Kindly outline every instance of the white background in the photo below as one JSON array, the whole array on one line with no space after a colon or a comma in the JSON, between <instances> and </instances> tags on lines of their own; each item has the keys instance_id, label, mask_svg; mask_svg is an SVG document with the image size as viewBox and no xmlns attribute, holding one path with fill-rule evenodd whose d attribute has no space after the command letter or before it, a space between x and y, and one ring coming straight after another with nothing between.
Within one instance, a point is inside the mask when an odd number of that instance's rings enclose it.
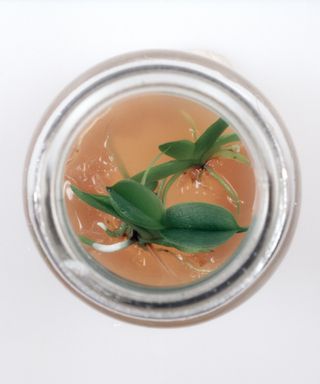
<instances>
[{"instance_id":1,"label":"white background","mask_svg":"<svg viewBox=\"0 0 320 384\"><path fill-rule=\"evenodd\" d=\"M225 384L320 383L320 280L319 221L320 75L320 1L202 1L159 1L159 2L46 1L0 2L0 220L1 265L0 269L0 382L5 384L102 383L184 383ZM195 326L175 329L147 328L120 322L98 312L75 297L55 278L39 255L29 235L23 214L22 193L23 162L32 133L46 107L63 87L79 74L97 63L116 54L144 48L165 48L195 50L210 50L225 57L235 69L258 87L272 102L283 118L294 140L301 165L303 189L303 200L298 228L289 252L276 272L263 288L241 306L221 317Z\"/></svg>"}]
</instances>

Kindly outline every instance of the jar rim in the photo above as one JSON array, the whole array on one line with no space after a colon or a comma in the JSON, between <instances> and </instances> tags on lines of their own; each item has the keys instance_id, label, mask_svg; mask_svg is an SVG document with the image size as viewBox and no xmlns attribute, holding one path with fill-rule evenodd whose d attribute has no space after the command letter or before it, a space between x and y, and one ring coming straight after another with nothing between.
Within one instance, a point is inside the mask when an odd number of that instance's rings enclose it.
<instances>
[{"instance_id":1,"label":"jar rim","mask_svg":"<svg viewBox=\"0 0 320 384\"><path fill-rule=\"evenodd\" d=\"M213 60L195 54L173 51L153 50L130 53L107 60L82 75L60 94L43 119L30 149L25 177L25 202L27 218L36 241L48 261L64 282L88 302L106 311L131 319L165 323L186 321L215 313L228 306L247 291L265 274L275 260L279 260L292 235L297 217L300 186L297 160L291 141L281 120L270 104L252 85L228 68ZM167 92L192 99L218 112L238 131L255 159L256 179L259 183L260 195L258 214L250 231L234 256L217 272L186 286L163 288L146 287L120 278L105 269L92 259L78 243L70 227L63 203L62 188L62 168L70 146L76 136L94 116L98 116L106 107L125 96L152 91Z\"/></svg>"}]
</instances>

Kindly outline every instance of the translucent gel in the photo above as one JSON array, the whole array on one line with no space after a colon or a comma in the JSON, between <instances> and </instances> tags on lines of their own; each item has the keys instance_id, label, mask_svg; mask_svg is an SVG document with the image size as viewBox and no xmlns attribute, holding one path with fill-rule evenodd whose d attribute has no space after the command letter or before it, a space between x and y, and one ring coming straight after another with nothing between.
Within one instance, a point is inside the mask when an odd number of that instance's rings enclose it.
<instances>
[{"instance_id":1,"label":"translucent gel","mask_svg":"<svg viewBox=\"0 0 320 384\"><path fill-rule=\"evenodd\" d=\"M190 117L194 120L198 136L219 117L213 112L192 101L172 96L153 94L133 97L115 104L89 126L77 139L71 151L65 167L65 200L71 223L76 234L88 237L98 242L110 244L121 240L111 238L103 232L101 222L113 229L118 228L120 221L87 205L74 196L70 188L71 183L83 190L90 193L106 194L106 186L110 186L123 178L124 166L131 176L145 169L159 152L158 145L165 142L184 139L193 140ZM235 234L230 240L209 253L187 254L176 250L158 246L146 249L133 245L126 249L108 254L102 253L86 246L87 251L105 267L124 278L140 283L155 286L169 286L189 283L204 276L222 265L234 252L246 234ZM255 183L253 171L251 167L232 160L211 160L210 165L221 175L229 181L237 192L241 201L241 205L239 215L234 204L220 184L205 172L193 169L180 176L170 190L167 197L167 206L182 202L199 201L221 205L232 212L240 225L245 226L250 224L255 191ZM234 150L245 153L243 146L236 142ZM168 157L163 155L158 163L169 161Z\"/></svg>"}]
</instances>

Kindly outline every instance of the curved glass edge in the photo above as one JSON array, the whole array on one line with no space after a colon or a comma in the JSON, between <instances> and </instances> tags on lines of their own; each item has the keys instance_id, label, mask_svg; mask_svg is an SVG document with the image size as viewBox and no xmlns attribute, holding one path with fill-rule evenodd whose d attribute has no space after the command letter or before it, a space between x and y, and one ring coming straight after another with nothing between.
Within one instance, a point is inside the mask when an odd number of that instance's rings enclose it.
<instances>
[{"instance_id":1,"label":"curved glass edge","mask_svg":"<svg viewBox=\"0 0 320 384\"><path fill-rule=\"evenodd\" d=\"M144 300L138 301L139 295L135 298L135 303L131 297L126 303L122 296L121 300L115 295L112 296L112 288L117 289L119 288L116 282L110 289L109 301L107 306L107 308L119 313L124 314L130 317L139 318L146 318L153 320L181 319L182 317L181 313L184 313L183 318L189 318L206 313L218 308L224 305L238 295L250 285L262 272L266 267L270 260L261 260L260 265L256 267L256 273L249 276L237 287L238 289L233 292L230 287L233 284L229 283L229 287L223 289L224 295L224 300L220 300L219 304L216 302L213 308L213 303L211 299L211 304L207 301L205 302L203 298L201 300L201 291L193 289L198 285L196 284L189 287L193 290L193 296L186 298L185 296L181 301L176 300L170 301L169 304L165 301L168 297L168 292L163 292L159 294L158 290L150 296L150 301L146 300L145 295L146 292L140 292L140 297ZM41 205L39 193L51 196L51 204L55 205L54 197L54 193L49 193L52 188L51 182L47 179L45 181L35 177L35 175L39 176L41 173L41 160L43 166L43 143L53 140L49 135L44 135L45 127L49 128L47 133L53 133L61 121L60 119L64 116L63 111L67 110L66 106L71 102L75 106L81 98L78 96L85 90L91 92L97 89L96 86L104 78L101 72L102 67L100 66L98 70L94 70L98 78L94 79L92 72L86 81L83 78L80 83L80 89L73 89L73 91L68 90L69 94L66 98L61 98L62 104L65 103L65 105L57 104L60 106L60 110L57 114L57 111L53 112L43 125L43 129L39 136L36 144L34 147L34 153L29 165L33 163L33 167L29 168L29 173L27 179L27 194L33 198L28 201L29 205L28 209L29 219L36 233L37 238L47 255L51 254L50 259L51 263L55 263L54 255L50 253L53 251L46 246L45 241L49 239L44 236L41 220L43 213L39 211L40 205ZM115 62L116 61L107 62L103 69L112 68L113 72L117 72L121 66L127 66L130 68L129 75L133 75L132 60L134 56L134 61L138 66L139 62L139 54L135 55L123 56ZM292 207L291 218L286 210L285 221L278 223L279 228L277 230L279 235L274 248L273 255L275 250L279 249L281 241L280 240L285 235L285 226L288 231L294 215L297 210L295 209L293 213ZM73 287L84 295L90 300L103 307L106 307L106 302L100 301L98 296L93 297L86 284L82 285L78 278ZM267 108L265 100L256 92L251 92L246 89L246 84L238 77L233 72L230 80L234 82L236 77L236 84L248 91L246 97L250 97L250 93L253 94L267 111L268 115L270 115L270 109ZM288 148L288 152L284 155L288 158L283 160L285 167L282 168L287 172L287 176L291 174L292 176L292 171L297 172L297 165L291 150ZM142 60L149 60L151 56L153 61L162 60L172 60L172 54L171 52L163 54L162 52L153 52L149 54L144 54ZM291 201L284 202L287 206L281 208L284 210L290 208L292 204L293 199L295 204L297 197L292 196L298 189L297 186L297 181L294 181L294 186L289 187L291 196ZM175 60L182 55L184 61L187 55L188 61L192 57L191 62L196 63L196 66L203 65L198 63L204 59L196 56L177 53L174 53ZM61 274L64 279L72 279L70 272L62 269L58 262L55 267ZM60 234L56 234L54 240L61 244L55 251L64 252L66 245L61 243L61 232ZM207 297L213 297L218 294L214 292L218 288L213 288L213 292L206 289L204 291ZM215 72L218 68L221 72L222 66L218 65L210 61L210 65L213 65ZM183 63L179 61L180 66L186 65L190 73L190 61ZM94 87L90 86L84 82L92 80L96 83ZM281 124L275 117L275 121L271 122L277 126L281 126ZM179 291L178 294L181 295L181 291L186 287L182 287L178 289L174 289L174 291ZM116 300L113 308L110 304L110 300ZM284 140L284 147L286 147L287 138L281 139ZM58 218L55 211L56 217L52 219L57 223ZM226 73L230 75L230 70L224 69ZM280 150L283 150L283 144L280 143ZM238 128L237 124L232 124L236 129ZM149 68L151 68L153 64L149 62ZM213 280L209 276L206 280ZM292 164L288 167L293 169L287 169L290 162ZM218 113L224 116L227 115L219 112ZM132 290L132 286L130 286L128 290ZM205 60L207 65L209 64L207 60ZM220 86L224 86L223 81ZM122 68L120 72L124 73ZM275 143L280 139L278 137ZM166 67L162 64L163 69ZM174 67L176 70L179 66ZM237 91L241 93L241 89ZM272 112L270 116L274 116ZM284 183L284 187L288 184ZM204 282L200 282L200 284L204 284ZM35 184L37 187L33 188ZM48 203L47 199L44 200ZM115 65L117 61L118 65ZM57 105L54 107L57 109ZM265 128L268 129L267 125ZM84 271L81 272L83 275Z\"/></svg>"}]
</instances>

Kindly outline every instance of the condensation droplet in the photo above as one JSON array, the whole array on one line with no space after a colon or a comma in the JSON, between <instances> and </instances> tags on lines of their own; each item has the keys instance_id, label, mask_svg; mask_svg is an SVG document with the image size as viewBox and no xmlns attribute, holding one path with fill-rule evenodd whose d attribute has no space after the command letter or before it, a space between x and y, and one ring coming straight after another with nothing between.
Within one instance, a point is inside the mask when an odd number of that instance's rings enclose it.
<instances>
[{"instance_id":1,"label":"condensation droplet","mask_svg":"<svg viewBox=\"0 0 320 384\"><path fill-rule=\"evenodd\" d=\"M68 272L68 270L73 272L74 273L79 276L83 276L87 274L89 272L89 268L84 264L79 262L80 261L72 260L67 260L60 264L62 264L62 268L67 270L67 274Z\"/></svg>"},{"instance_id":2,"label":"condensation droplet","mask_svg":"<svg viewBox=\"0 0 320 384\"><path fill-rule=\"evenodd\" d=\"M144 267L146 267L147 264L146 259L144 252L140 247L136 246L133 247L136 249L136 252L132 259L133 262L139 266Z\"/></svg>"},{"instance_id":3,"label":"condensation droplet","mask_svg":"<svg viewBox=\"0 0 320 384\"><path fill-rule=\"evenodd\" d=\"M107 227L105 224L106 223L101 222L97 222L97 226L99 227L104 231L106 231Z\"/></svg>"},{"instance_id":4,"label":"condensation droplet","mask_svg":"<svg viewBox=\"0 0 320 384\"><path fill-rule=\"evenodd\" d=\"M240 153L240 145L239 144L235 144L230 147L232 151L237 152L235 153Z\"/></svg>"},{"instance_id":5,"label":"condensation droplet","mask_svg":"<svg viewBox=\"0 0 320 384\"><path fill-rule=\"evenodd\" d=\"M285 182L288 178L288 174L286 169L284 168L282 168L282 178Z\"/></svg>"},{"instance_id":6,"label":"condensation droplet","mask_svg":"<svg viewBox=\"0 0 320 384\"><path fill-rule=\"evenodd\" d=\"M104 142L103 146L106 150L108 146L108 144L110 137L108 134Z\"/></svg>"},{"instance_id":7,"label":"condensation droplet","mask_svg":"<svg viewBox=\"0 0 320 384\"><path fill-rule=\"evenodd\" d=\"M71 184L70 181L65 181L64 186L64 187L65 194L69 200L72 200L74 196L74 194L71 188Z\"/></svg>"},{"instance_id":8,"label":"condensation droplet","mask_svg":"<svg viewBox=\"0 0 320 384\"><path fill-rule=\"evenodd\" d=\"M77 213L75 213L76 218L78 223L79 229L82 230L83 228L82 222L81 221Z\"/></svg>"}]
</instances>

